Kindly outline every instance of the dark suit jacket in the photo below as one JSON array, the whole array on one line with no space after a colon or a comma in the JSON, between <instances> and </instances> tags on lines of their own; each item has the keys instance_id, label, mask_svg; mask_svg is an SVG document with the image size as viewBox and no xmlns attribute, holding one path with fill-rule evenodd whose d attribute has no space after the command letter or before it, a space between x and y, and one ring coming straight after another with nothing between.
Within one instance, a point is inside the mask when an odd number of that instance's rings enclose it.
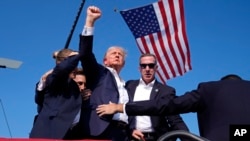
<instances>
[{"instance_id":1,"label":"dark suit jacket","mask_svg":"<svg viewBox=\"0 0 250 141\"><path fill-rule=\"evenodd\" d=\"M43 101L41 110L34 124L30 134L30 138L43 138L62 139L72 124L75 117L79 111L81 107L82 100L80 94L79 88L75 81L71 79L69 79L69 75L71 71L77 67L78 62L80 58L80 55L70 57L63 61L55 67L52 73L47 77L45 85L46 89L43 99L39 99L41 100L35 99L38 101ZM39 96L36 97L39 98Z\"/></svg>"},{"instance_id":2,"label":"dark suit jacket","mask_svg":"<svg viewBox=\"0 0 250 141\"><path fill-rule=\"evenodd\" d=\"M153 128L158 135L159 136L169 131L176 130L184 130L188 131L188 129L186 125L180 116L181 115L174 115L170 116L150 116ZM150 100L155 100L160 99L164 97L171 99L175 97L175 89L169 86L161 84L156 80L153 86L150 96ZM133 101L136 88L139 84L139 80L131 80L126 83L126 88L128 92L130 100ZM136 122L135 120L135 116L130 116L129 118L130 128L131 130L135 129Z\"/></svg>"},{"instance_id":3,"label":"dark suit jacket","mask_svg":"<svg viewBox=\"0 0 250 141\"><path fill-rule=\"evenodd\" d=\"M193 112L197 112L200 135L213 141L229 141L229 126L232 124L250 124L250 118L250 81L238 80L223 80L221 81L217 81L202 83L199 84L197 89L187 93L173 100L166 99L166 98L155 101L147 101L131 103L126 105L126 110L127 114L132 115L137 114L158 115L162 115L182 113Z\"/></svg>"},{"instance_id":4,"label":"dark suit jacket","mask_svg":"<svg viewBox=\"0 0 250 141\"><path fill-rule=\"evenodd\" d=\"M44 97L45 94L47 90L47 88L42 89L44 90L39 91L37 90L39 82L37 84L36 82L35 93L35 102L37 105L37 113L40 113L43 105Z\"/></svg>"},{"instance_id":5,"label":"dark suit jacket","mask_svg":"<svg viewBox=\"0 0 250 141\"><path fill-rule=\"evenodd\" d=\"M35 93L35 102L37 105L37 113L34 118L33 125L37 119L39 113L41 112L43 104L44 98L44 96L47 90L46 89L46 88L41 91L39 91L37 90L39 82L37 84L36 82Z\"/></svg>"},{"instance_id":6,"label":"dark suit jacket","mask_svg":"<svg viewBox=\"0 0 250 141\"><path fill-rule=\"evenodd\" d=\"M87 81L88 81L86 85L87 88L91 89L92 93L89 101L89 105L85 105L86 109L90 108L90 117L86 117L88 115L85 115L85 119L86 122L90 121L89 122L89 126L84 128L88 128L90 129L85 129L85 131L89 130L91 136L97 136L101 134L107 128L110 123L112 119L113 115L105 116L101 118L97 115L96 110L97 106L103 104L108 104L110 101L114 103L117 103L119 99L119 94L117 86L115 79L113 75L107 68L102 65L97 63L96 59L92 51L92 46L93 36L81 36L80 45L80 47L82 47L83 54L83 58L81 61L83 65L83 69L85 73ZM87 42L88 42L88 46L83 45Z\"/></svg>"}]
</instances>

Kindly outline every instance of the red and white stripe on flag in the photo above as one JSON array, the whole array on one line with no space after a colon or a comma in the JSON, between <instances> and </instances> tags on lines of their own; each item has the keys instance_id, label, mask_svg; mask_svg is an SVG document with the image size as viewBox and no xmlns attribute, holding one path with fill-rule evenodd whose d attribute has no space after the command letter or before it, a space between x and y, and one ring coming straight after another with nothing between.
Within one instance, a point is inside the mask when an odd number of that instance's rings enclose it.
<instances>
[{"instance_id":1,"label":"red and white stripe on flag","mask_svg":"<svg viewBox=\"0 0 250 141\"><path fill-rule=\"evenodd\" d=\"M183 0L161 0L152 4L132 9L121 11L121 14L134 36L137 44L141 53L151 53L156 55L158 62L159 67L158 68L157 74L160 80L165 84L168 79L180 76L192 69L191 64L189 47L186 32L184 12Z\"/></svg>"}]
</instances>

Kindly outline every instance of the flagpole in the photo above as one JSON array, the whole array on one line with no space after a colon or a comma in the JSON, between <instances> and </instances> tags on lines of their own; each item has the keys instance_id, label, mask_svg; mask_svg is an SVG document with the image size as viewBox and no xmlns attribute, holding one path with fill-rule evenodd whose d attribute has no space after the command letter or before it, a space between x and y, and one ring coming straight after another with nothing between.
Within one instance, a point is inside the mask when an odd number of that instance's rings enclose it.
<instances>
[{"instance_id":1,"label":"flagpole","mask_svg":"<svg viewBox=\"0 0 250 141\"><path fill-rule=\"evenodd\" d=\"M0 101L3 112L6 124L7 124L7 126L9 133L10 137L12 138L11 130L10 129L7 118L4 108L1 98Z\"/></svg>"},{"instance_id":2,"label":"flagpole","mask_svg":"<svg viewBox=\"0 0 250 141\"><path fill-rule=\"evenodd\" d=\"M73 24L69 35L67 39L66 43L64 47L65 49L69 47L70 42L74 31L80 16L82 10L85 2L85 0L81 0L83 1L81 3L79 9L77 13L77 15Z\"/></svg>"}]
</instances>

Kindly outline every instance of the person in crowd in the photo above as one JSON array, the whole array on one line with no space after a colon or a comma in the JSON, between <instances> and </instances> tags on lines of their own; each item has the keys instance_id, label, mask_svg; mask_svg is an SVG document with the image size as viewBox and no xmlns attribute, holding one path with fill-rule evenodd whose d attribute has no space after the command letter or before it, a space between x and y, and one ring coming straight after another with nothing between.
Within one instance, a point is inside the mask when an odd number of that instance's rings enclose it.
<instances>
[{"instance_id":1,"label":"person in crowd","mask_svg":"<svg viewBox=\"0 0 250 141\"><path fill-rule=\"evenodd\" d=\"M33 126L30 134L30 138L39 138L62 139L78 139L78 135L79 135L77 127L80 117L82 99L79 88L77 84L74 80L74 71L77 67L78 63L81 58L81 54L70 49L63 49L58 52L56 59L56 65L53 69L53 71L48 71L47 75L43 81L45 86L41 86L44 88L44 97L40 101L42 106L35 122Z\"/></svg>"},{"instance_id":2,"label":"person in crowd","mask_svg":"<svg viewBox=\"0 0 250 141\"><path fill-rule=\"evenodd\" d=\"M131 80L126 83L126 88L132 101L153 100L161 99L163 97L174 98L175 94L175 89L169 86L162 84L156 80L155 75L158 68L157 61L155 55L148 53L141 55L139 59L139 70L142 77L138 80ZM188 128L182 119L180 115L175 115L171 116L130 116L129 119L130 128L132 132L132 137L137 141L142 139L146 141L155 141L162 135L169 131L178 130L184 130L188 131Z\"/></svg>"},{"instance_id":3,"label":"person in crowd","mask_svg":"<svg viewBox=\"0 0 250 141\"><path fill-rule=\"evenodd\" d=\"M118 46L113 46L108 49L105 54L103 60L103 65L98 63L94 54L92 45L93 39L93 34L94 24L97 19L101 16L101 11L98 7L94 6L90 6L87 10L87 15L85 25L82 33L80 39L80 46L83 51L83 57L81 61L83 65L84 72L88 81L87 86L92 92L91 96L89 100L89 118L87 118L85 125L90 124L85 131L89 131L91 138L96 139L107 139L115 141L124 141L128 139L128 124L128 118L127 114L119 113L107 116L99 117L96 113L95 109L101 104L107 104L111 101L115 103L125 103L129 101L127 92L125 88L125 81L118 75L121 71L125 64L125 60L126 52L122 47ZM82 44L88 44L87 46Z\"/></svg>"},{"instance_id":4,"label":"person in crowd","mask_svg":"<svg viewBox=\"0 0 250 141\"><path fill-rule=\"evenodd\" d=\"M169 99L165 98L155 100L147 101L134 102L125 104L117 104L111 103L108 105L101 105L97 108L97 112L101 117L107 114L112 114L116 112L125 112L129 115L166 115L184 113L193 112L197 112L198 122L199 127L200 135L212 141L229 141L230 133L230 125L245 125L250 123L250 111L248 107L250 107L250 81L245 80L241 79L238 75L230 74L223 77L217 81L203 82L199 84L197 89L185 93L185 94L173 99Z\"/></svg>"}]
</instances>

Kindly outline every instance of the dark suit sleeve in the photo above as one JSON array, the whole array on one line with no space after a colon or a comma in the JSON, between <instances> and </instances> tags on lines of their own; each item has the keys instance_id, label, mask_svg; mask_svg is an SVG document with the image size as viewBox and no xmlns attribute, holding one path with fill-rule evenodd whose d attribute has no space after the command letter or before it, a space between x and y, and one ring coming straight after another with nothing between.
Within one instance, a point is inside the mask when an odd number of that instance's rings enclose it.
<instances>
[{"instance_id":1,"label":"dark suit sleeve","mask_svg":"<svg viewBox=\"0 0 250 141\"><path fill-rule=\"evenodd\" d=\"M186 93L184 95L177 97L173 99L169 99L168 97L164 97L160 99L147 101L131 102L126 104L125 109L127 114L130 115L157 115L155 116L162 115L173 115L183 113L193 112L197 112L199 110L201 95L199 94L199 90L194 90L194 91Z\"/></svg>"},{"instance_id":2,"label":"dark suit sleeve","mask_svg":"<svg viewBox=\"0 0 250 141\"><path fill-rule=\"evenodd\" d=\"M84 36L80 35L79 50L79 52L80 56L86 58L88 55L92 53L93 47L93 36Z\"/></svg>"},{"instance_id":3,"label":"dark suit sleeve","mask_svg":"<svg viewBox=\"0 0 250 141\"><path fill-rule=\"evenodd\" d=\"M180 115L170 115L172 116L167 116L166 118L170 127L170 130L184 130L189 131L188 127L187 126Z\"/></svg>"},{"instance_id":4,"label":"dark suit sleeve","mask_svg":"<svg viewBox=\"0 0 250 141\"><path fill-rule=\"evenodd\" d=\"M180 115L178 114L174 115L170 115L166 116L165 117L170 128L170 130L182 130L189 131L187 126ZM164 88L167 90L163 90L167 92L168 89L168 93L165 94L168 95L169 95L169 99L174 99L176 96L175 92L176 94L176 92L174 88L167 86L164 85Z\"/></svg>"},{"instance_id":5,"label":"dark suit sleeve","mask_svg":"<svg viewBox=\"0 0 250 141\"><path fill-rule=\"evenodd\" d=\"M48 75L47 79L46 77L45 87L50 87L51 89L56 88L60 88L67 86L67 85L69 78L69 74L77 67L80 57L80 55L76 55L68 57L60 63L55 66L57 67L54 68L52 73Z\"/></svg>"},{"instance_id":6,"label":"dark suit sleeve","mask_svg":"<svg viewBox=\"0 0 250 141\"><path fill-rule=\"evenodd\" d=\"M35 123L38 117L38 114L41 112L43 105L45 91L44 90L40 91L37 90L38 84L37 82L35 89L35 102L37 105L37 114L38 112L37 116L36 114L33 121L33 125Z\"/></svg>"},{"instance_id":7,"label":"dark suit sleeve","mask_svg":"<svg viewBox=\"0 0 250 141\"><path fill-rule=\"evenodd\" d=\"M37 111L39 114L41 110L43 105L44 97L46 89L41 90L43 91L38 91L37 89L39 81L36 85L35 90L35 102L37 105Z\"/></svg>"},{"instance_id":8,"label":"dark suit sleeve","mask_svg":"<svg viewBox=\"0 0 250 141\"><path fill-rule=\"evenodd\" d=\"M37 84L36 82L35 93L35 103L39 105L42 105L44 98L44 92L45 94L44 90L40 91L37 90L39 82Z\"/></svg>"},{"instance_id":9,"label":"dark suit sleeve","mask_svg":"<svg viewBox=\"0 0 250 141\"><path fill-rule=\"evenodd\" d=\"M83 56L85 52L89 52L83 48L79 47L79 54L77 55L70 56L68 57L60 63L56 65L51 74L49 75L48 76L46 80L46 85L50 85L54 83L62 82L62 80L68 80L69 76L70 73L76 68L77 68L79 61L83 59ZM86 49L88 49L90 45L90 47L92 47L92 40L89 41L91 42L84 43L85 47L86 46L89 45L88 47L88 48L84 48ZM78 43L81 45L83 42ZM91 48L89 49L93 49Z\"/></svg>"},{"instance_id":10,"label":"dark suit sleeve","mask_svg":"<svg viewBox=\"0 0 250 141\"><path fill-rule=\"evenodd\" d=\"M187 126L180 115L178 114L174 115L169 115L165 116L166 121L169 127L170 132L171 131L176 130L182 130L189 131ZM176 96L176 92L174 88L170 86L165 85L161 85L159 86L161 91L159 92L164 96L168 97L170 100L175 98Z\"/></svg>"},{"instance_id":11,"label":"dark suit sleeve","mask_svg":"<svg viewBox=\"0 0 250 141\"><path fill-rule=\"evenodd\" d=\"M92 90L95 85L98 84L98 81L101 76L105 70L105 68L97 62L97 61L93 52L93 36L84 36L80 35L80 39L79 50L81 58L80 59L82 68L83 68L86 78L87 81L86 86L88 88Z\"/></svg>"}]
</instances>

